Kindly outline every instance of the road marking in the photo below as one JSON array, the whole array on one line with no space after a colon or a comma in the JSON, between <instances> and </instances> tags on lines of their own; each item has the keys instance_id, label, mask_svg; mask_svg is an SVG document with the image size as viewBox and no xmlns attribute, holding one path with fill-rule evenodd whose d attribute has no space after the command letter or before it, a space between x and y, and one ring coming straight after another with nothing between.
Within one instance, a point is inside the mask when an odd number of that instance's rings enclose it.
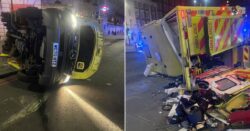
<instances>
[{"instance_id":1,"label":"road marking","mask_svg":"<svg viewBox=\"0 0 250 131\"><path fill-rule=\"evenodd\" d=\"M7 120L0 125L0 130L3 130L7 128L11 125L18 121L19 120L23 118L24 118L32 113L37 111L40 107L48 98L48 94L46 94L43 96L44 97L38 100L36 100L31 103L18 112L9 117Z\"/></svg>"},{"instance_id":2,"label":"road marking","mask_svg":"<svg viewBox=\"0 0 250 131\"><path fill-rule=\"evenodd\" d=\"M106 83L107 86L112 86L112 83Z\"/></svg>"},{"instance_id":3,"label":"road marking","mask_svg":"<svg viewBox=\"0 0 250 131\"><path fill-rule=\"evenodd\" d=\"M148 119L140 115L137 115L138 118L145 121L149 123L150 123L152 122Z\"/></svg>"},{"instance_id":4,"label":"road marking","mask_svg":"<svg viewBox=\"0 0 250 131\"><path fill-rule=\"evenodd\" d=\"M82 109L86 114L94 123L96 125L101 129L99 130L108 131L122 131L122 129L120 128L100 112L91 105L74 93L74 92L67 88L64 88L76 101Z\"/></svg>"}]
</instances>

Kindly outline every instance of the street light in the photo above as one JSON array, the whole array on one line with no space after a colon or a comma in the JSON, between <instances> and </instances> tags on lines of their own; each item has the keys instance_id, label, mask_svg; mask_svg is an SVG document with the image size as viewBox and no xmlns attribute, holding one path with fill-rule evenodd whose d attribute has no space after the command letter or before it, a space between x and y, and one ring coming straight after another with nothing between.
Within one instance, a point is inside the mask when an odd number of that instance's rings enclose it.
<instances>
[{"instance_id":1,"label":"street light","mask_svg":"<svg viewBox=\"0 0 250 131\"><path fill-rule=\"evenodd\" d=\"M208 4L209 0L204 0L204 5L206 6Z\"/></svg>"},{"instance_id":2,"label":"street light","mask_svg":"<svg viewBox=\"0 0 250 131\"><path fill-rule=\"evenodd\" d=\"M196 5L197 1L198 0L193 0L194 5Z\"/></svg>"},{"instance_id":3,"label":"street light","mask_svg":"<svg viewBox=\"0 0 250 131\"><path fill-rule=\"evenodd\" d=\"M100 10L104 13L107 13L105 12L109 11L109 7L105 5L103 5Z\"/></svg>"}]
</instances>

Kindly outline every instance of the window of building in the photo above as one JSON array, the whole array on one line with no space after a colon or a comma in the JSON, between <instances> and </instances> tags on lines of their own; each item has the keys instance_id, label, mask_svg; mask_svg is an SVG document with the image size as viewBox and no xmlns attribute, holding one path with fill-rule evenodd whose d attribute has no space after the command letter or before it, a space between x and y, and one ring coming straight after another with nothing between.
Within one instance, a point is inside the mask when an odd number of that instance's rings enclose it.
<instances>
[{"instance_id":1,"label":"window of building","mask_svg":"<svg viewBox=\"0 0 250 131\"><path fill-rule=\"evenodd\" d=\"M143 3L139 2L138 3L139 9L143 9Z\"/></svg>"},{"instance_id":2,"label":"window of building","mask_svg":"<svg viewBox=\"0 0 250 131\"><path fill-rule=\"evenodd\" d=\"M135 8L139 8L138 3L137 1L134 1L134 4Z\"/></svg>"},{"instance_id":3,"label":"window of building","mask_svg":"<svg viewBox=\"0 0 250 131\"><path fill-rule=\"evenodd\" d=\"M136 22L137 26L141 26L140 20L136 20Z\"/></svg>"},{"instance_id":4,"label":"window of building","mask_svg":"<svg viewBox=\"0 0 250 131\"><path fill-rule=\"evenodd\" d=\"M145 18L144 11L142 10L140 10L140 19L144 19Z\"/></svg>"},{"instance_id":5,"label":"window of building","mask_svg":"<svg viewBox=\"0 0 250 131\"><path fill-rule=\"evenodd\" d=\"M138 20L140 18L140 14L139 9L135 9L135 16Z\"/></svg>"},{"instance_id":6,"label":"window of building","mask_svg":"<svg viewBox=\"0 0 250 131\"><path fill-rule=\"evenodd\" d=\"M162 10L162 6L161 3L159 3L157 4L158 10L162 11L160 10Z\"/></svg>"},{"instance_id":7,"label":"window of building","mask_svg":"<svg viewBox=\"0 0 250 131\"><path fill-rule=\"evenodd\" d=\"M141 26L144 26L145 22L144 20L141 20Z\"/></svg>"},{"instance_id":8,"label":"window of building","mask_svg":"<svg viewBox=\"0 0 250 131\"><path fill-rule=\"evenodd\" d=\"M155 12L155 7L153 6L151 6L151 12Z\"/></svg>"},{"instance_id":9,"label":"window of building","mask_svg":"<svg viewBox=\"0 0 250 131\"><path fill-rule=\"evenodd\" d=\"M149 6L146 4L144 4L144 9L148 11L149 10Z\"/></svg>"},{"instance_id":10,"label":"window of building","mask_svg":"<svg viewBox=\"0 0 250 131\"><path fill-rule=\"evenodd\" d=\"M145 19L150 19L150 15L149 11L146 10L145 13Z\"/></svg>"}]
</instances>

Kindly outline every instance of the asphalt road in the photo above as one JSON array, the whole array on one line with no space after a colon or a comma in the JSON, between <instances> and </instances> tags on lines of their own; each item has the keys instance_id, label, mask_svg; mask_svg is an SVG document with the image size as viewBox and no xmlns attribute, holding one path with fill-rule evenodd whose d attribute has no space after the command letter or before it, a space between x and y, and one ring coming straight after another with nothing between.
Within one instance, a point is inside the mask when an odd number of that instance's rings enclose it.
<instances>
[{"instance_id":1,"label":"asphalt road","mask_svg":"<svg viewBox=\"0 0 250 131\"><path fill-rule=\"evenodd\" d=\"M50 91L42 92L35 90L38 87L17 80L16 76L11 76L0 80L0 131L78 131L112 130L116 131L124 129L124 64L123 60L124 56L124 50L123 41L113 42L114 43L105 44L104 51L104 55L99 69L95 75L86 80L72 80L65 86Z\"/></svg>"},{"instance_id":2,"label":"asphalt road","mask_svg":"<svg viewBox=\"0 0 250 131\"><path fill-rule=\"evenodd\" d=\"M158 76L150 77L145 77L143 74L146 67L146 63L145 56L141 53L126 53L126 130L131 131L178 131L178 125L171 125L167 124L167 121L166 117L168 113L163 111L161 107L162 103L162 99L166 96L164 92L164 87L173 79Z\"/></svg>"}]
</instances>

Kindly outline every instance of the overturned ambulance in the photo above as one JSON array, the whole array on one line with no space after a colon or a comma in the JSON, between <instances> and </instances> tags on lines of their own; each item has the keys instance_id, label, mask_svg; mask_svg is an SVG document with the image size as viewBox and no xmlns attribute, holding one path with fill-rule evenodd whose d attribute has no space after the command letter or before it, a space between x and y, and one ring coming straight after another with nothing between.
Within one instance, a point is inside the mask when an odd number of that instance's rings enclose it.
<instances>
[{"instance_id":1,"label":"overturned ambulance","mask_svg":"<svg viewBox=\"0 0 250 131\"><path fill-rule=\"evenodd\" d=\"M215 66L224 65L231 67L243 62L242 55L242 45L244 41L244 32L243 28L244 24L244 20L245 8L239 7L188 7L178 6L161 19L150 23L146 25L142 29L145 47L144 50L148 64L154 63L153 71L173 77L183 75L188 89L191 87L191 78Z\"/></svg>"},{"instance_id":2,"label":"overturned ambulance","mask_svg":"<svg viewBox=\"0 0 250 131\"><path fill-rule=\"evenodd\" d=\"M178 99L174 107L171 99L171 106L174 108L170 114L172 123L180 123L187 120L192 128L199 128L204 127L204 123L211 125L211 117L225 124L242 123L250 123L249 93L250 82L249 55L249 44L244 41L247 35L245 28L245 8L237 6L231 7L226 6L222 7L211 7L177 6L161 19L147 24L142 29L144 44L144 52L146 59L151 71L173 77L182 76L181 82L175 82L167 87L167 89L180 87ZM241 112L248 113L245 118L235 118L236 114L241 114ZM174 93L173 90L168 92ZM186 93L182 92L186 89Z\"/></svg>"},{"instance_id":3,"label":"overturned ambulance","mask_svg":"<svg viewBox=\"0 0 250 131\"><path fill-rule=\"evenodd\" d=\"M98 22L88 18L84 18L76 17L69 9L63 8L53 8L39 9L35 7L27 7L11 12L2 12L2 21L7 28L6 39L2 47L1 57L7 57L7 64L18 69L18 78L24 81L31 82L36 82L46 87L53 87L68 80L70 77L74 79L85 79L94 74L97 70L101 60L102 54L103 38L101 29L99 26Z\"/></svg>"}]
</instances>

